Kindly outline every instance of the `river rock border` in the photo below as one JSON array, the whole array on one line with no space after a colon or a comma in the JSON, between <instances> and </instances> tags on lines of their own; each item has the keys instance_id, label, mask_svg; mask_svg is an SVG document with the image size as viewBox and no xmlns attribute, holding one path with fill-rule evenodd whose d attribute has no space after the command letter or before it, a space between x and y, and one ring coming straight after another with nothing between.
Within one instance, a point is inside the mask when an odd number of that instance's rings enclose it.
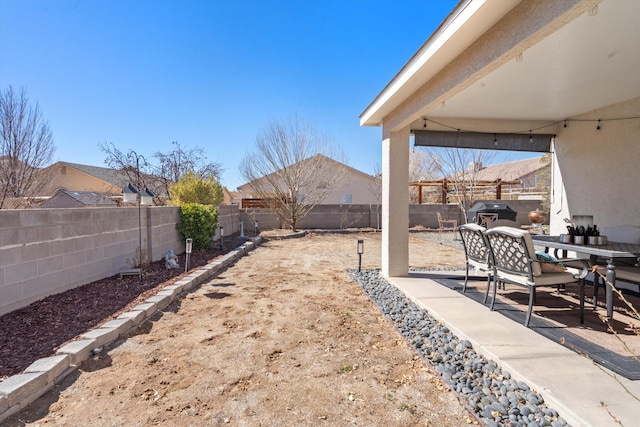
<instances>
[{"instance_id":1,"label":"river rock border","mask_svg":"<svg viewBox=\"0 0 640 427\"><path fill-rule=\"evenodd\" d=\"M441 378L476 415L486 426L535 427L564 427L569 425L556 411L545 404L543 397L524 382L514 380L508 371L502 369L495 361L489 360L475 351L469 341L459 339L443 324L432 317L427 310L420 307L397 288L386 281L380 274L380 270L348 270L349 274L362 288L385 316L433 369L440 374Z\"/></svg>"},{"instance_id":2,"label":"river rock border","mask_svg":"<svg viewBox=\"0 0 640 427\"><path fill-rule=\"evenodd\" d=\"M194 287L215 276L261 243L263 238L259 237L245 243L201 268L197 269L173 284L166 286L156 294L150 297L143 303L120 315L119 317L81 335L75 340L58 349L55 355L37 360L21 373L10 377L0 383L0 423L8 417L20 411L58 384L68 375L78 369L79 365L101 351L103 347L112 343L143 323L157 312L164 309L175 300L181 298Z\"/></svg>"}]
</instances>

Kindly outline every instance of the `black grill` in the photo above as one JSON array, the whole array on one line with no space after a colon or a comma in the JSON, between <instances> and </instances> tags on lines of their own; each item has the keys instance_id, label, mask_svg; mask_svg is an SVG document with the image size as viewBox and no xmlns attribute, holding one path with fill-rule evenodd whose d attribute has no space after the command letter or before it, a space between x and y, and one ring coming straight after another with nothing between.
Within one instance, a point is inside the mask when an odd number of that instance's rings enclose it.
<instances>
[{"instance_id":1,"label":"black grill","mask_svg":"<svg viewBox=\"0 0 640 427\"><path fill-rule=\"evenodd\" d=\"M515 221L516 220L517 212L504 203L485 203L481 202L476 204L467 211L467 222L480 224L479 213L494 214L498 214L498 219L503 219Z\"/></svg>"}]
</instances>

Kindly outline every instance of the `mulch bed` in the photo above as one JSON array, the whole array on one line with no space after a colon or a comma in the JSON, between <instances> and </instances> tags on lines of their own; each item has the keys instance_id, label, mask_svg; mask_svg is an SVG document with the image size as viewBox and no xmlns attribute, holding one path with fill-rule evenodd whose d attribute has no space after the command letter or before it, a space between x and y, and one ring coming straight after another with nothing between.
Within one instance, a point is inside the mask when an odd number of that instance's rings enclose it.
<instances>
[{"instance_id":1,"label":"mulch bed","mask_svg":"<svg viewBox=\"0 0 640 427\"><path fill-rule=\"evenodd\" d=\"M184 254L180 256L181 269L166 270L164 260L154 262L145 268L141 279L137 276L125 276L121 278L119 274L57 294L49 296L28 306L0 316L0 381L21 372L37 359L54 355L57 349L87 331L116 318L164 288L184 277ZM207 250L194 251L190 257L190 270L204 265L242 244L247 239L238 237L230 237L225 239L224 251L219 244Z\"/></svg>"}]
</instances>

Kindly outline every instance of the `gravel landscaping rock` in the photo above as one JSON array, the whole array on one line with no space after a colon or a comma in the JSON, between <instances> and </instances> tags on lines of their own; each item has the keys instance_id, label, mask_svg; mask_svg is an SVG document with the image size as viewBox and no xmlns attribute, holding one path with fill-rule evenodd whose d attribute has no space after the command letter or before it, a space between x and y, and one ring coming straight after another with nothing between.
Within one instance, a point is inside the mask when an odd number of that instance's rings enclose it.
<instances>
[{"instance_id":1,"label":"gravel landscaping rock","mask_svg":"<svg viewBox=\"0 0 640 427\"><path fill-rule=\"evenodd\" d=\"M524 427L545 426L561 427L569 424L553 409L546 405L542 396L523 382L514 380L508 372L499 367L497 363L477 353L469 341L459 339L444 325L433 318L426 310L421 308L383 278L378 270L370 270L362 271L350 270L349 274L362 288L386 317L392 322L405 338L434 369L439 372L446 384L460 396L461 400L467 403L488 426L520 426Z\"/></svg>"}]
</instances>

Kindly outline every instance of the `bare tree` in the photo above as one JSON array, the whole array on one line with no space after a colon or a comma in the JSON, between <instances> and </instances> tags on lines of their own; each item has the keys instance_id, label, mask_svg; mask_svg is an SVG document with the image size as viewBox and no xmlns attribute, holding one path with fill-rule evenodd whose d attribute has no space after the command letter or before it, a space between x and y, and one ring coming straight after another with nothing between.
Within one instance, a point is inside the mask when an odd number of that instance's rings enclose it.
<instances>
[{"instance_id":1,"label":"bare tree","mask_svg":"<svg viewBox=\"0 0 640 427\"><path fill-rule=\"evenodd\" d=\"M296 231L300 221L317 205L336 189L343 185L345 167L335 159L344 157L328 138L296 116L284 121L270 120L261 133L257 136L254 148L246 153L240 165L240 173L249 183L256 196L264 200L284 225Z\"/></svg>"},{"instance_id":2,"label":"bare tree","mask_svg":"<svg viewBox=\"0 0 640 427\"><path fill-rule=\"evenodd\" d=\"M105 165L112 169L123 172L131 183L135 184L137 188L142 189L146 187L150 188L152 192L157 193L157 186L150 177L150 166L145 157L130 150L126 153L122 152L111 141L98 144L99 149L106 154Z\"/></svg>"},{"instance_id":3,"label":"bare tree","mask_svg":"<svg viewBox=\"0 0 640 427\"><path fill-rule=\"evenodd\" d=\"M464 216L474 201L474 196L473 189L478 182L478 176L483 164L489 164L495 155L492 151L484 150L453 148L433 148L426 151L440 178L447 180L448 186L454 190L448 195L460 208Z\"/></svg>"},{"instance_id":4,"label":"bare tree","mask_svg":"<svg viewBox=\"0 0 640 427\"><path fill-rule=\"evenodd\" d=\"M201 179L206 180L212 178L219 183L223 169L220 163L212 162L207 161L205 153L203 149L197 146L193 148L183 148L178 141L173 141L174 149L168 153L156 152L153 156L159 161L159 165L153 168L154 174L159 177L166 193L169 193L169 188L172 184L176 183L184 176L188 173L192 173Z\"/></svg>"},{"instance_id":5,"label":"bare tree","mask_svg":"<svg viewBox=\"0 0 640 427\"><path fill-rule=\"evenodd\" d=\"M31 106L25 90L21 89L17 92L10 86L0 93L0 209L4 207L8 198L19 198L27 196L33 196L37 186L37 171L51 163L55 150L53 134L50 129L48 122L44 120L38 105Z\"/></svg>"},{"instance_id":6,"label":"bare tree","mask_svg":"<svg viewBox=\"0 0 640 427\"><path fill-rule=\"evenodd\" d=\"M156 195L170 196L169 187L177 182L188 173L192 173L197 177L204 180L213 179L218 182L223 169L219 163L207 162L204 150L198 147L192 148L182 148L178 142L174 141L175 148L167 153L157 152L152 156L159 161L157 165L150 163L146 157L139 156L130 150L126 153L117 148L113 143L107 142L99 144L100 150L106 154L105 164L110 168L124 172L131 183L135 183L140 188L148 187ZM155 202L158 204L162 203L162 199L157 196ZM138 168L141 173L138 177Z\"/></svg>"},{"instance_id":7,"label":"bare tree","mask_svg":"<svg viewBox=\"0 0 640 427\"><path fill-rule=\"evenodd\" d=\"M440 165L438 161L427 152L417 149L411 150L409 161L409 182L426 181L433 180L436 175L438 174ZM409 203L415 204L418 203L418 191L423 191L418 187L411 187L409 194Z\"/></svg>"},{"instance_id":8,"label":"bare tree","mask_svg":"<svg viewBox=\"0 0 640 427\"><path fill-rule=\"evenodd\" d=\"M544 165L535 173L536 179L536 190L543 194L541 202L542 209L548 212L550 208L552 183L551 176L551 166L552 158L551 153L546 153L541 157L540 162Z\"/></svg>"}]
</instances>

